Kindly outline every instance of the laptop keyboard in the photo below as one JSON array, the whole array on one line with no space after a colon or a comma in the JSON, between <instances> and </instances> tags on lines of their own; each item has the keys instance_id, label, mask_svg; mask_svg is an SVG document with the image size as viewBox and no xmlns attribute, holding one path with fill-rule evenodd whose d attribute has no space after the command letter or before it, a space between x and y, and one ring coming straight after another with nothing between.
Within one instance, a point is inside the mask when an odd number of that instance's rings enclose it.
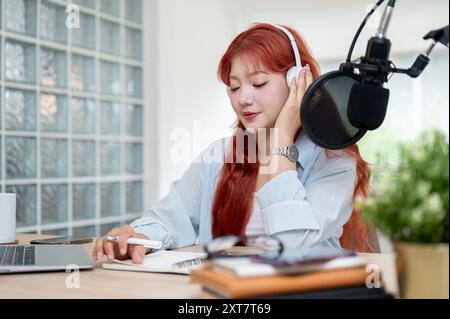
<instances>
[{"instance_id":1,"label":"laptop keyboard","mask_svg":"<svg viewBox=\"0 0 450 319\"><path fill-rule=\"evenodd\" d=\"M0 266L18 266L35 265L35 246L0 246Z\"/></svg>"}]
</instances>

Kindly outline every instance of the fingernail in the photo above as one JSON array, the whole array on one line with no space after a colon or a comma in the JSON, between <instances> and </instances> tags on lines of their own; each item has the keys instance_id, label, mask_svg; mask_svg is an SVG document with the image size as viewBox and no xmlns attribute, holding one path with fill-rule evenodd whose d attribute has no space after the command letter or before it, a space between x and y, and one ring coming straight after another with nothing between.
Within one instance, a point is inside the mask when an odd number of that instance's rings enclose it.
<instances>
[{"instance_id":1,"label":"fingernail","mask_svg":"<svg viewBox=\"0 0 450 319\"><path fill-rule=\"evenodd\" d=\"M97 259L101 259L103 256L103 254L99 252L97 255Z\"/></svg>"},{"instance_id":2,"label":"fingernail","mask_svg":"<svg viewBox=\"0 0 450 319\"><path fill-rule=\"evenodd\" d=\"M308 71L310 71L310 65L308 64L306 64L305 69Z\"/></svg>"},{"instance_id":3,"label":"fingernail","mask_svg":"<svg viewBox=\"0 0 450 319\"><path fill-rule=\"evenodd\" d=\"M112 254L109 254L108 257L110 259L114 259Z\"/></svg>"},{"instance_id":4,"label":"fingernail","mask_svg":"<svg viewBox=\"0 0 450 319\"><path fill-rule=\"evenodd\" d=\"M126 250L122 248L121 250L120 248L120 251L121 255L125 255L126 251Z\"/></svg>"}]
</instances>

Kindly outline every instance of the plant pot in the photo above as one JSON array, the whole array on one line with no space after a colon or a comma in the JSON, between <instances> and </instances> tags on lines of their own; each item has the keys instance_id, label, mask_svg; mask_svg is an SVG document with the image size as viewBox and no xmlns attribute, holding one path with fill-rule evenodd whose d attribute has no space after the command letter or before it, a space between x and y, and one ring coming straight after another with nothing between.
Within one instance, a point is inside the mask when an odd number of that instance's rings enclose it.
<instances>
[{"instance_id":1,"label":"plant pot","mask_svg":"<svg viewBox=\"0 0 450 319\"><path fill-rule=\"evenodd\" d=\"M397 253L397 267L401 298L449 298L449 243L435 244L425 244L402 242L393 244Z\"/></svg>"}]
</instances>

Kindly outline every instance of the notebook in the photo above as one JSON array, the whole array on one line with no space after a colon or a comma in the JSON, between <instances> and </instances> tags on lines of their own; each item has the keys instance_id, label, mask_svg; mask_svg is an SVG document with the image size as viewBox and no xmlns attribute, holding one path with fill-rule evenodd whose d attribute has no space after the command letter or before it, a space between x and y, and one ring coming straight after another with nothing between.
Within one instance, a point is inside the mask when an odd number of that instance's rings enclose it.
<instances>
[{"instance_id":1,"label":"notebook","mask_svg":"<svg viewBox=\"0 0 450 319\"><path fill-rule=\"evenodd\" d=\"M115 259L102 265L103 269L114 270L146 272L163 273L171 273L188 275L192 269L196 268L201 265L206 256L206 253L200 252L188 252L180 251L162 250L146 255L142 264L135 264L130 260L117 260Z\"/></svg>"}]
</instances>

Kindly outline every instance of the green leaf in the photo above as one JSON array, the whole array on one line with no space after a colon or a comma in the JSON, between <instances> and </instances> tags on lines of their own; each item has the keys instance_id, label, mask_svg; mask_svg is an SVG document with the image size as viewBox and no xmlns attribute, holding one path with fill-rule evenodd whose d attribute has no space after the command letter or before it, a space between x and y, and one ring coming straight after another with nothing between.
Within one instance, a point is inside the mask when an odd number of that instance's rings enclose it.
<instances>
[{"instance_id":1,"label":"green leaf","mask_svg":"<svg viewBox=\"0 0 450 319\"><path fill-rule=\"evenodd\" d=\"M372 173L373 192L364 200L358 204L364 217L381 231L396 241L405 241L427 243L449 242L449 144L447 138L443 133L436 131L426 131L414 143L403 143L398 145L399 161L395 167L376 167Z\"/></svg>"}]
</instances>

